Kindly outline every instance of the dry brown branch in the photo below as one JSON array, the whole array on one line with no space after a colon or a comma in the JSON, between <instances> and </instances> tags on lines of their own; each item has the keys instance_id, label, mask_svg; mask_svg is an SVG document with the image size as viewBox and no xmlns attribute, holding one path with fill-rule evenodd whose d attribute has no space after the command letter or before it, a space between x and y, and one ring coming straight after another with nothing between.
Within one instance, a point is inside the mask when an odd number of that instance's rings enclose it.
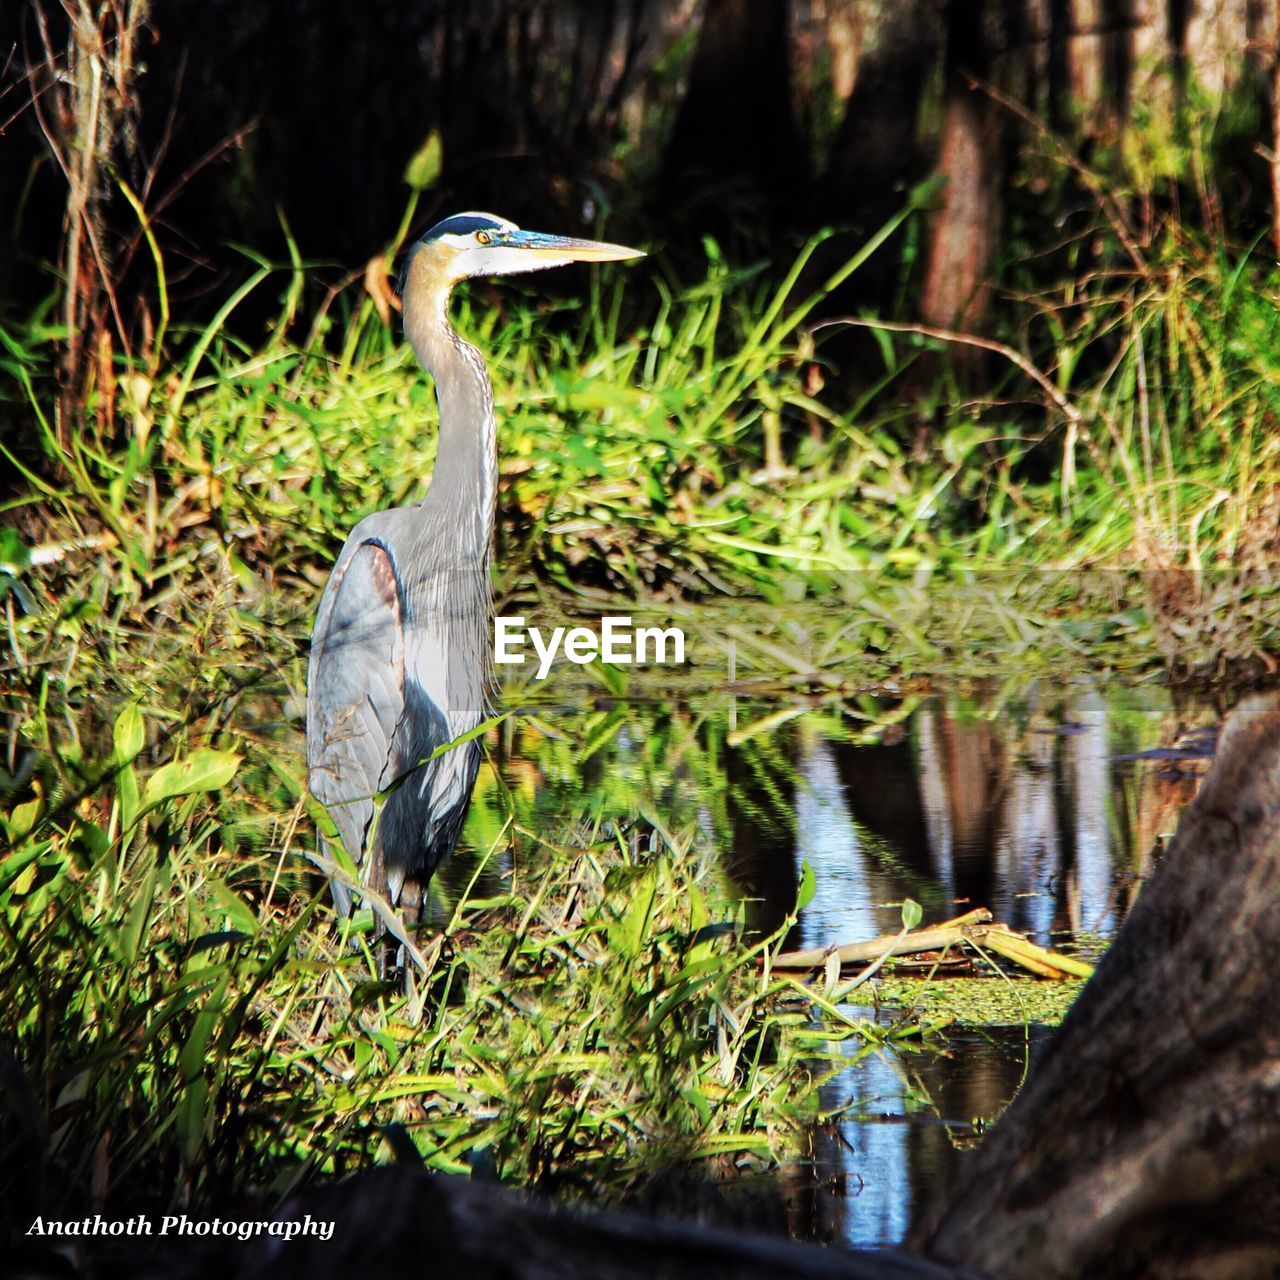
<instances>
[{"instance_id":1,"label":"dry brown branch","mask_svg":"<svg viewBox=\"0 0 1280 1280\"><path fill-rule=\"evenodd\" d=\"M986 947L1039 977L1059 979L1069 976L1088 978L1094 967L1075 958L1044 949L1000 923L992 923L992 913L984 908L977 908L959 917L926 928L885 935L871 940L783 953L773 958L770 964L776 970L813 970L824 968L833 956L838 958L842 966L873 963L885 957L942 951L950 947L972 944L979 949Z\"/></svg>"},{"instance_id":2,"label":"dry brown branch","mask_svg":"<svg viewBox=\"0 0 1280 1280\"><path fill-rule=\"evenodd\" d=\"M1093 197L1098 208L1111 226L1117 238L1140 273L1145 273L1147 268L1145 257L1119 205L1107 191L1098 176L1090 170L1041 118L1022 104L992 84L977 78L971 78L972 86L978 89L1030 127L1047 142L1057 158L1073 170Z\"/></svg>"},{"instance_id":3,"label":"dry brown branch","mask_svg":"<svg viewBox=\"0 0 1280 1280\"><path fill-rule=\"evenodd\" d=\"M1019 351L1005 343L976 335L922 324L845 316L830 319L813 326L814 331L833 326L843 325L912 334L943 342L972 346L999 355L1010 362L1035 383L1067 419L1068 427L1064 453L1063 482L1069 488L1074 478L1074 447L1077 439L1083 442L1093 461L1107 478L1112 478L1112 469L1089 430L1085 413L1059 390L1048 376ZM1099 405L1094 405L1095 412L1104 425L1132 491L1139 494L1142 489L1118 427Z\"/></svg>"},{"instance_id":4,"label":"dry brown branch","mask_svg":"<svg viewBox=\"0 0 1280 1280\"><path fill-rule=\"evenodd\" d=\"M66 332L60 373L61 391L56 418L57 441L65 450L69 421L80 405L95 371L108 313L124 357L131 359L130 340L117 295L114 265L105 234L103 211L108 192L106 178L117 154L130 153L136 142L134 131L137 39L147 16L147 0L64 0L65 41L56 33L42 3L32 6L41 57L27 56L29 101L48 149L68 185L62 259L64 279L63 320Z\"/></svg>"}]
</instances>

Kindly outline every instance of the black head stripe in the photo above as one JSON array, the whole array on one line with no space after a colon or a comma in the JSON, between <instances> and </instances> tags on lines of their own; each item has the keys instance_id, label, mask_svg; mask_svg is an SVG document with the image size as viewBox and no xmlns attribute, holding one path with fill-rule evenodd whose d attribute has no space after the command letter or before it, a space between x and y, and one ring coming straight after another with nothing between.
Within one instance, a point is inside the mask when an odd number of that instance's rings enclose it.
<instances>
[{"instance_id":1,"label":"black head stripe","mask_svg":"<svg viewBox=\"0 0 1280 1280\"><path fill-rule=\"evenodd\" d=\"M443 220L424 233L420 240L430 242L445 234L460 235L469 234L479 230L509 230L512 225L492 216L481 213L464 213L451 216Z\"/></svg>"}]
</instances>

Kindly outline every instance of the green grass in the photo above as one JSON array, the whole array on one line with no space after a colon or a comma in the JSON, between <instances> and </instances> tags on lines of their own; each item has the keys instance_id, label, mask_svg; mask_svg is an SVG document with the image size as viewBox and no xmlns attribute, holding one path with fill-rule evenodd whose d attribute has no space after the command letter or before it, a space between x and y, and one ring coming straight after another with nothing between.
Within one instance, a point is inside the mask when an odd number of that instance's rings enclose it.
<instances>
[{"instance_id":1,"label":"green grass","mask_svg":"<svg viewBox=\"0 0 1280 1280\"><path fill-rule=\"evenodd\" d=\"M965 395L947 378L922 391L911 372L939 343L882 333L880 367L861 371L873 392L853 399L823 393L824 347L839 331L810 334L804 323L826 284L809 276L813 241L780 282L709 259L707 279L680 288L652 269L593 276L584 302L550 306L508 285L465 292L455 306L456 321L490 356L501 423L500 569L504 590L703 600L730 593L787 606L800 599L839 603L894 626L974 574L1115 569L1142 593L1153 572L1252 572L1256 579L1231 599L1243 605L1273 561L1278 476L1275 281L1256 255L1207 248L1169 232L1140 271L1126 264L1009 303L1014 342L1062 402L1043 407L1041 389L993 354L986 398ZM314 321L299 346L301 272L255 271L204 332L171 334L180 359L120 374L115 388L96 387L65 458L56 447L46 391L50 331L35 324L5 339L3 362L16 379L4 414L23 423L44 461L14 508L37 507L27 526L57 545L91 532L112 542L102 559L117 585L185 581L192 556L242 589L288 602L303 630L315 587L352 524L367 511L416 499L431 471L435 398L407 348L366 299L354 294ZM1244 609L1238 636L1211 627L1189 647L1192 665L1275 646L1262 611ZM282 314L266 340L251 346L230 336L236 299L283 285ZM1185 601L1156 589L1149 621L1158 625L1161 604L1193 615L1211 593L1184 583ZM1004 601L1015 615L1053 616L1058 583L1044 600L1017 589ZM1143 661L1170 655L1171 641L1154 625ZM910 627L896 639L900 654L933 652ZM1087 592L1073 612L1095 612Z\"/></svg>"},{"instance_id":2,"label":"green grass","mask_svg":"<svg viewBox=\"0 0 1280 1280\"><path fill-rule=\"evenodd\" d=\"M444 912L426 947L430 969L406 996L399 983L378 980L367 917L341 927L304 850L311 840L296 762L253 745L178 748L131 706L117 720L111 756L82 770L95 781L77 798L35 781L36 798L12 809L4 825L8 851L0 865L4 1068L10 1103L5 1122L7 1213L74 1211L88 1202L136 1209L283 1192L303 1180L413 1150L426 1167L458 1173L479 1165L516 1184L599 1198L631 1195L671 1166L701 1162L723 1173L769 1167L817 1117L816 1085L832 1044L853 1036L872 1047L919 1033L913 1025L893 1031L811 1002L795 983L758 966L778 941L745 942L721 885L713 847L694 823L679 834L637 819L579 817L556 838L514 827L512 806L488 845L455 859L436 897ZM492 816L501 803L496 776L487 773L476 808ZM141 758L176 749L178 762L146 769ZM205 721L187 737L225 738Z\"/></svg>"}]
</instances>

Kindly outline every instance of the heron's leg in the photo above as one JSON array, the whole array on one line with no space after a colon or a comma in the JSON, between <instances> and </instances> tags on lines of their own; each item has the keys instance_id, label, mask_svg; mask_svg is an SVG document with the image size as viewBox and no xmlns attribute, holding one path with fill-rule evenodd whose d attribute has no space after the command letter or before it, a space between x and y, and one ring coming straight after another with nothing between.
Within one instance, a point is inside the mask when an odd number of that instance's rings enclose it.
<instances>
[{"instance_id":1,"label":"heron's leg","mask_svg":"<svg viewBox=\"0 0 1280 1280\"><path fill-rule=\"evenodd\" d=\"M398 911L406 930L411 932L416 930L420 922L425 893L425 887L417 878L397 872L393 878L399 886L393 905ZM394 980L398 977L409 978L412 967L403 945L395 943L380 921L379 925L378 964L379 977L386 980ZM412 989L407 983L406 990Z\"/></svg>"},{"instance_id":2,"label":"heron's leg","mask_svg":"<svg viewBox=\"0 0 1280 1280\"><path fill-rule=\"evenodd\" d=\"M411 929L416 929L420 922L426 893L426 886L415 877L407 876L404 881L400 901L400 909L405 925Z\"/></svg>"}]
</instances>

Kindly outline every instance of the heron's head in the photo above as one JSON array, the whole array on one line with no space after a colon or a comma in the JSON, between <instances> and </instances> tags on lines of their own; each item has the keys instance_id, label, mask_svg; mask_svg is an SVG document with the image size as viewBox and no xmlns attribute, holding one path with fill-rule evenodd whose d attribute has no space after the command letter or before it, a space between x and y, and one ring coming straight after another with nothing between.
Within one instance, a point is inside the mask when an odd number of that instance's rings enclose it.
<instances>
[{"instance_id":1,"label":"heron's head","mask_svg":"<svg viewBox=\"0 0 1280 1280\"><path fill-rule=\"evenodd\" d=\"M451 286L464 278L479 276L501 276L536 271L578 262L622 260L644 256L643 251L613 244L525 230L493 214L471 212L449 216L426 232L410 249L399 285L407 310L415 309L418 298L443 297Z\"/></svg>"}]
</instances>

